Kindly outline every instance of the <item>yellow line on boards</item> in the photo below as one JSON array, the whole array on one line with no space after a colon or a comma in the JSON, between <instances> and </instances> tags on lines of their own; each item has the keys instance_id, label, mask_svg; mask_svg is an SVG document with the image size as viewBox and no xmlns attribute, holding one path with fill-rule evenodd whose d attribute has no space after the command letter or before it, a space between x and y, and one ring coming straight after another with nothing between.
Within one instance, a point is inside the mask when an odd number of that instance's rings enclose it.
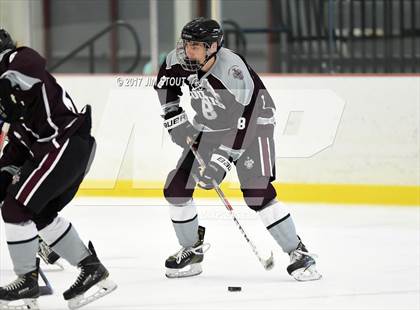
<instances>
[{"instance_id":1,"label":"yellow line on boards","mask_svg":"<svg viewBox=\"0 0 420 310\"><path fill-rule=\"evenodd\" d=\"M420 186L375 185L335 184L302 184L280 183L274 182L273 184L281 201L295 202L330 203L363 204L400 205L405 205L420 206ZM129 197L158 198L163 197L163 182L138 181L120 180L115 182L106 180L85 180L78 192L78 197ZM223 183L222 188L227 197L236 198L241 198L242 194L237 183ZM212 190L209 191L198 189L194 192L194 197L207 198L216 198L217 194Z\"/></svg>"}]
</instances>

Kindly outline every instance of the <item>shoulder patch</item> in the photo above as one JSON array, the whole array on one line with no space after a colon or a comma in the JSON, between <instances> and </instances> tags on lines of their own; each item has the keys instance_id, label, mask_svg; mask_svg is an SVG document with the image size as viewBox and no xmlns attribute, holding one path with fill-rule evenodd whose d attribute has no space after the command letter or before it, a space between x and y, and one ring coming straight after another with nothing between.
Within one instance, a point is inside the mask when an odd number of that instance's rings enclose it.
<instances>
[{"instance_id":1,"label":"shoulder patch","mask_svg":"<svg viewBox=\"0 0 420 310\"><path fill-rule=\"evenodd\" d=\"M232 65L228 70L228 75L232 76L234 79L243 80L244 78L243 72L242 71L238 65Z\"/></svg>"},{"instance_id":2,"label":"shoulder patch","mask_svg":"<svg viewBox=\"0 0 420 310\"><path fill-rule=\"evenodd\" d=\"M211 70L211 74L220 80L229 92L233 94L237 102L245 106L249 104L254 90L254 82L247 66L243 60L239 56L228 49L222 47L218 53L218 58L214 68Z\"/></svg>"}]
</instances>

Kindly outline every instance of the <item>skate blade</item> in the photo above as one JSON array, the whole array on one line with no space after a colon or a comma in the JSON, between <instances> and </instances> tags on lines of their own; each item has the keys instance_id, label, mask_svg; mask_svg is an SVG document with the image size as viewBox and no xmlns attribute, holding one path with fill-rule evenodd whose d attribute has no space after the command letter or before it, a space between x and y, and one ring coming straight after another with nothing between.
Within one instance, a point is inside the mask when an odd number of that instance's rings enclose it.
<instances>
[{"instance_id":1,"label":"skate blade","mask_svg":"<svg viewBox=\"0 0 420 310\"><path fill-rule=\"evenodd\" d=\"M201 274L202 272L201 264L199 263L195 263L197 264L192 264L187 266L182 269L177 269L167 268L166 273L166 277L171 278L178 278L189 277Z\"/></svg>"},{"instance_id":2,"label":"skate blade","mask_svg":"<svg viewBox=\"0 0 420 310\"><path fill-rule=\"evenodd\" d=\"M89 290L83 294L80 295L73 298L68 301L68 307L72 310L80 308L111 293L112 292L117 288L117 284L116 284L112 281L108 279L105 279L98 283L93 287L90 289L95 288L99 289L94 293L89 296L85 297L84 295L89 292Z\"/></svg>"},{"instance_id":3,"label":"skate blade","mask_svg":"<svg viewBox=\"0 0 420 310\"><path fill-rule=\"evenodd\" d=\"M23 299L19 301L23 301L24 304L22 305L15 305L11 304L13 301L0 300L0 309L3 310L39 310L37 299Z\"/></svg>"},{"instance_id":4,"label":"skate blade","mask_svg":"<svg viewBox=\"0 0 420 310\"><path fill-rule=\"evenodd\" d=\"M306 268L301 268L294 271L291 274L295 280L303 282L306 281L313 281L318 280L322 278L322 276L316 269L315 265L312 265Z\"/></svg>"}]
</instances>

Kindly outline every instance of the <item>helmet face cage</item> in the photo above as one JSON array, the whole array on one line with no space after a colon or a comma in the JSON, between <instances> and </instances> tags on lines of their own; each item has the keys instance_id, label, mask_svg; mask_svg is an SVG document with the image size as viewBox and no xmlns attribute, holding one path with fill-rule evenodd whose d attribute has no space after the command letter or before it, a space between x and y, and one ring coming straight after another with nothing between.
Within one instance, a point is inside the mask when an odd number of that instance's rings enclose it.
<instances>
[{"instance_id":1,"label":"helmet face cage","mask_svg":"<svg viewBox=\"0 0 420 310\"><path fill-rule=\"evenodd\" d=\"M183 39L182 38L178 40L176 47L176 55L179 62L183 69L187 71L199 71L207 62L213 55L214 54L210 54L209 49L211 45L209 43L205 42L198 42L203 44L205 44L204 45L206 49L206 58L203 64L196 60L188 58L188 57L185 50L187 42L197 42Z\"/></svg>"}]
</instances>

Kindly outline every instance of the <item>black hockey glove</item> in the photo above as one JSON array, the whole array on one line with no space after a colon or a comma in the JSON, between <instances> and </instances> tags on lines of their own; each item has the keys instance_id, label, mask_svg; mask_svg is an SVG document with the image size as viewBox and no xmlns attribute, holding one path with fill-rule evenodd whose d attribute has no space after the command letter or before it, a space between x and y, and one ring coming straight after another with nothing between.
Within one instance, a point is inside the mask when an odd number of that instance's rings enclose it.
<instances>
[{"instance_id":1,"label":"black hockey glove","mask_svg":"<svg viewBox=\"0 0 420 310\"><path fill-rule=\"evenodd\" d=\"M187 148L188 146L194 142L197 137L199 132L196 130L188 120L187 115L180 106L177 111L173 111L168 113L164 116L164 126L168 131L172 139L175 143L183 148Z\"/></svg>"},{"instance_id":2,"label":"black hockey glove","mask_svg":"<svg viewBox=\"0 0 420 310\"><path fill-rule=\"evenodd\" d=\"M7 189L11 183L13 178L13 175L6 171L0 171L0 202L3 202L4 198L5 199L7 191Z\"/></svg>"},{"instance_id":3,"label":"black hockey glove","mask_svg":"<svg viewBox=\"0 0 420 310\"><path fill-rule=\"evenodd\" d=\"M23 117L26 110L22 102L17 102L15 97L12 91L13 89L10 81L4 78L0 78L0 119L6 122L11 123L17 121Z\"/></svg>"},{"instance_id":4,"label":"black hockey glove","mask_svg":"<svg viewBox=\"0 0 420 310\"><path fill-rule=\"evenodd\" d=\"M199 179L198 186L204 189L208 190L214 188L213 181L214 179L218 185L221 183L226 175L231 169L232 165L231 161L227 153L219 149L212 155L211 159L205 168L205 169L200 172L201 176Z\"/></svg>"}]
</instances>

